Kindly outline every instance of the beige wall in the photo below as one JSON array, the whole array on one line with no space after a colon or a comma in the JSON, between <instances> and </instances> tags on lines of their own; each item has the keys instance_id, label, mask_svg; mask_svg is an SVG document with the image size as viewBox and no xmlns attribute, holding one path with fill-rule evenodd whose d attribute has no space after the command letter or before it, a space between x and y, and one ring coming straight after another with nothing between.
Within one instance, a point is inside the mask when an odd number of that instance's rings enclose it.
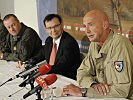
<instances>
[{"instance_id":1,"label":"beige wall","mask_svg":"<svg viewBox=\"0 0 133 100\"><path fill-rule=\"evenodd\" d=\"M16 15L21 22L25 22L23 23L26 24L26 25L31 27L37 31L38 33L38 28L37 13L37 9L36 0L0 0L0 10L1 18L2 18L7 14L12 13Z\"/></svg>"},{"instance_id":2,"label":"beige wall","mask_svg":"<svg viewBox=\"0 0 133 100\"><path fill-rule=\"evenodd\" d=\"M38 33L38 26L37 15L37 11L36 0L14 0L14 11L17 16L21 22L23 22L27 25L31 27L37 31ZM7 0L10 1L12 0Z\"/></svg>"},{"instance_id":3,"label":"beige wall","mask_svg":"<svg viewBox=\"0 0 133 100\"><path fill-rule=\"evenodd\" d=\"M3 18L6 14L10 13L14 13L14 0L0 0L0 10L1 18Z\"/></svg>"}]
</instances>

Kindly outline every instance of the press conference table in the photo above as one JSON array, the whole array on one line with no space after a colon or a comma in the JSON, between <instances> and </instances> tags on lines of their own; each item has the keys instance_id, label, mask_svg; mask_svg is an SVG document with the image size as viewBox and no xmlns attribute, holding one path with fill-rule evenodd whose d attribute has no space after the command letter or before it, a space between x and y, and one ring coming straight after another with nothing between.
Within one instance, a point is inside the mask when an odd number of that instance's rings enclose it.
<instances>
[{"instance_id":1,"label":"press conference table","mask_svg":"<svg viewBox=\"0 0 133 100\"><path fill-rule=\"evenodd\" d=\"M23 100L23 95L27 93L30 89L30 85L28 85L25 87L21 87L17 86L22 82L23 82L23 79L22 78L19 78L15 79L7 83L0 87L0 100ZM20 72L20 70L16 68L16 62L8 62L4 60L0 60L0 84L1 84L6 81L10 78L14 76ZM57 75L58 79L57 80L54 84L51 85L54 87L58 87L63 88L64 86L69 84L72 83L76 85L78 85L76 81L60 75ZM120 98L106 98L102 99L104 98L98 99L93 98L81 97L77 97L69 96L67 97L63 97L53 98L53 100L69 100L67 99L72 100L126 100L128 99ZM25 99L26 100L33 100L37 99L37 96L34 94ZM11 97L8 96L11 95ZM36 83L35 85L37 85Z\"/></svg>"}]
</instances>

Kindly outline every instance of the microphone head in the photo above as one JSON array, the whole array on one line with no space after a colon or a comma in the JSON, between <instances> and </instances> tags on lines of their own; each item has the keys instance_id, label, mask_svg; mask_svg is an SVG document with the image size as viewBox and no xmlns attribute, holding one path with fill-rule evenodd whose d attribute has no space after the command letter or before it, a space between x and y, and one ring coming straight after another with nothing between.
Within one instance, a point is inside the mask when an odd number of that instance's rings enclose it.
<instances>
[{"instance_id":1,"label":"microphone head","mask_svg":"<svg viewBox=\"0 0 133 100\"><path fill-rule=\"evenodd\" d=\"M42 75L46 74L47 73L51 70L51 65L47 64L44 65L38 69L38 72Z\"/></svg>"},{"instance_id":2,"label":"microphone head","mask_svg":"<svg viewBox=\"0 0 133 100\"><path fill-rule=\"evenodd\" d=\"M54 83L57 79L57 78L56 74L52 74L48 75L44 80L40 75L39 77L35 79L38 84L43 88L45 87L45 88L49 87L47 86L50 85Z\"/></svg>"},{"instance_id":3,"label":"microphone head","mask_svg":"<svg viewBox=\"0 0 133 100\"><path fill-rule=\"evenodd\" d=\"M52 84L57 80L57 78L56 74L51 74L49 75L44 79L47 83L47 85L51 85Z\"/></svg>"},{"instance_id":4,"label":"microphone head","mask_svg":"<svg viewBox=\"0 0 133 100\"><path fill-rule=\"evenodd\" d=\"M39 85L40 86L43 88L45 86L47 86L47 82L40 76L34 80L36 80L36 81Z\"/></svg>"}]
</instances>

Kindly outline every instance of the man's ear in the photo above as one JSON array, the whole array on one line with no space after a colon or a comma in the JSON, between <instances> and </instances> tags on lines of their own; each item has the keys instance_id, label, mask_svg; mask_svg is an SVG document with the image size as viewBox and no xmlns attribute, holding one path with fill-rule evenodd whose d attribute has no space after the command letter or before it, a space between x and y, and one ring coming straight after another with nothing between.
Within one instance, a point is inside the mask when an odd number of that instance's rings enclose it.
<instances>
[{"instance_id":1,"label":"man's ear","mask_svg":"<svg viewBox=\"0 0 133 100\"><path fill-rule=\"evenodd\" d=\"M61 24L61 27L63 30L64 26L63 21Z\"/></svg>"},{"instance_id":2,"label":"man's ear","mask_svg":"<svg viewBox=\"0 0 133 100\"><path fill-rule=\"evenodd\" d=\"M108 27L109 29L109 22L108 21L104 21L103 26L103 27L105 31Z\"/></svg>"}]
</instances>

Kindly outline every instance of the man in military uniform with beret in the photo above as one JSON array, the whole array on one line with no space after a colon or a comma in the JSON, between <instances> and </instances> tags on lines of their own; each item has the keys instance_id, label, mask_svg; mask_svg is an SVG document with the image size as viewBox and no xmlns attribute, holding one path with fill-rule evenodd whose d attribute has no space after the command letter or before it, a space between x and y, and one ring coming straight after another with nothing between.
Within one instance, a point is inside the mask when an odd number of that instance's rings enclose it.
<instances>
[{"instance_id":1,"label":"man in military uniform with beret","mask_svg":"<svg viewBox=\"0 0 133 100\"><path fill-rule=\"evenodd\" d=\"M29 59L38 53L38 52L41 48L42 46L42 42L37 33L35 30L25 25L19 21L17 17L13 14L9 14L4 17L3 22L4 26L5 26L9 33L7 36L6 44L3 50L1 51L0 52L0 58L6 60L17 61L22 60L20 61L25 61Z\"/></svg>"},{"instance_id":2,"label":"man in military uniform with beret","mask_svg":"<svg viewBox=\"0 0 133 100\"><path fill-rule=\"evenodd\" d=\"M85 32L87 36L91 42L88 54L81 64L77 72L77 80L82 88L80 88L72 84L68 85L64 87L63 94L78 96L85 96L97 98L127 98L132 100L133 98L133 59L132 61L133 53L133 48L131 42L125 37L121 35L114 33L113 32L110 28L109 24L109 20L105 12L104 12L100 10L96 9L89 12L85 15L83 19L83 23L85 27Z\"/></svg>"}]
</instances>

